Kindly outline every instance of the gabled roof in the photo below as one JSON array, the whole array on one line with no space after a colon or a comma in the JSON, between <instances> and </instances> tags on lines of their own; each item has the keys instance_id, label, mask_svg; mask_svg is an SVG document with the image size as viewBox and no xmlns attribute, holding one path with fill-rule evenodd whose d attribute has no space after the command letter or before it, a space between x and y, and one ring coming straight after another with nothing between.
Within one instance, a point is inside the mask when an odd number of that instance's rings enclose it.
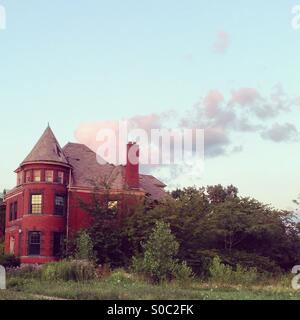
<instances>
[{"instance_id":1,"label":"gabled roof","mask_svg":"<svg viewBox=\"0 0 300 320\"><path fill-rule=\"evenodd\" d=\"M48 126L41 137L27 157L24 160L21 164L22 165L27 163L44 161L48 162L55 162L68 165L68 162L55 136L50 127Z\"/></svg>"}]
</instances>

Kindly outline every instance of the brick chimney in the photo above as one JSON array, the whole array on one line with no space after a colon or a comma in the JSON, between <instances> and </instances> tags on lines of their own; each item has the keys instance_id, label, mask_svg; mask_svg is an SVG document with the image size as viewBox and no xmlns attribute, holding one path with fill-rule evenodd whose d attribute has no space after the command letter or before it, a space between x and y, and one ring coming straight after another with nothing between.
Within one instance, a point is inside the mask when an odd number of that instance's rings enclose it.
<instances>
[{"instance_id":1,"label":"brick chimney","mask_svg":"<svg viewBox=\"0 0 300 320\"><path fill-rule=\"evenodd\" d=\"M130 141L127 145L127 161L125 169L125 176L126 182L129 188L132 189L138 189L139 187L139 146L135 143Z\"/></svg>"}]
</instances>

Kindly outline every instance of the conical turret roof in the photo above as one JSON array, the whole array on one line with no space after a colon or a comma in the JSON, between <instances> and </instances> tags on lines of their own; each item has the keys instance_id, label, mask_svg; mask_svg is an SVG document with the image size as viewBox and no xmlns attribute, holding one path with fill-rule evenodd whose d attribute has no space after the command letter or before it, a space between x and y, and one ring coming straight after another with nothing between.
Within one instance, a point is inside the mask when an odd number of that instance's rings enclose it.
<instances>
[{"instance_id":1,"label":"conical turret roof","mask_svg":"<svg viewBox=\"0 0 300 320\"><path fill-rule=\"evenodd\" d=\"M37 162L56 162L68 165L68 162L54 134L49 125L48 126L41 137L27 157L24 160L21 165L28 163Z\"/></svg>"}]
</instances>

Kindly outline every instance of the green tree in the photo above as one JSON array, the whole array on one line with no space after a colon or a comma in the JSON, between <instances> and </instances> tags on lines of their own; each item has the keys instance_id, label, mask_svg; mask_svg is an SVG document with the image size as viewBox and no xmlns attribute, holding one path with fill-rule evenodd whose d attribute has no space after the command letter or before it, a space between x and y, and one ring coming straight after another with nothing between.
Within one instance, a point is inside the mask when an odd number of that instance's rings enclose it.
<instances>
[{"instance_id":1,"label":"green tree","mask_svg":"<svg viewBox=\"0 0 300 320\"><path fill-rule=\"evenodd\" d=\"M156 221L155 226L148 240L144 246L144 253L142 261L135 258L133 264L135 268L147 275L155 282L159 282L176 278L179 274L183 274L187 277L191 276L191 271L184 262L180 264L176 258L177 252L178 254L179 245L175 237L171 232L169 224L162 221Z\"/></svg>"},{"instance_id":2,"label":"green tree","mask_svg":"<svg viewBox=\"0 0 300 320\"><path fill-rule=\"evenodd\" d=\"M92 195L91 201L87 202L78 197L79 206L91 216L91 225L87 230L92 240L93 248L97 262L100 264L108 264L114 267L122 266L129 262L131 256L128 252L128 247L125 239L122 238L121 223L117 217L118 211L117 213L118 208L109 208L110 192L110 186L106 179L104 179L99 183L91 182L94 187L94 191ZM126 197L124 197L122 201L126 202Z\"/></svg>"},{"instance_id":3,"label":"green tree","mask_svg":"<svg viewBox=\"0 0 300 320\"><path fill-rule=\"evenodd\" d=\"M93 244L92 240L90 236L86 230L81 230L78 234L76 238L76 242L75 259L81 260L85 260L94 261L95 259L94 253L93 250Z\"/></svg>"}]
</instances>

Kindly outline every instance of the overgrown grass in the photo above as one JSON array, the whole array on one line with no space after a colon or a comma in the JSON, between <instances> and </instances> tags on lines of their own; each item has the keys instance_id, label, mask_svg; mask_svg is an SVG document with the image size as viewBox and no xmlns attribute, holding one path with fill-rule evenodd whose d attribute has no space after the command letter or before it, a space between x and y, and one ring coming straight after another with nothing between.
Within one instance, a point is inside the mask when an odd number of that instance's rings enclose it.
<instances>
[{"instance_id":1,"label":"overgrown grass","mask_svg":"<svg viewBox=\"0 0 300 320\"><path fill-rule=\"evenodd\" d=\"M13 276L9 276L8 283L8 289L4 293L0 291L0 299L46 299L47 297L54 298L89 300L104 300L111 299L120 300L124 299L135 300L143 299L166 300L266 300L281 300L300 299L300 292L296 291L291 288L291 276L286 276L275 279L270 279L258 282L247 286L240 284L208 282L195 279L184 288L180 282L163 283L158 285L154 285L132 274L126 272L120 269L115 271L108 276L100 279L85 282L71 281L49 281L31 278Z\"/></svg>"}]
</instances>

